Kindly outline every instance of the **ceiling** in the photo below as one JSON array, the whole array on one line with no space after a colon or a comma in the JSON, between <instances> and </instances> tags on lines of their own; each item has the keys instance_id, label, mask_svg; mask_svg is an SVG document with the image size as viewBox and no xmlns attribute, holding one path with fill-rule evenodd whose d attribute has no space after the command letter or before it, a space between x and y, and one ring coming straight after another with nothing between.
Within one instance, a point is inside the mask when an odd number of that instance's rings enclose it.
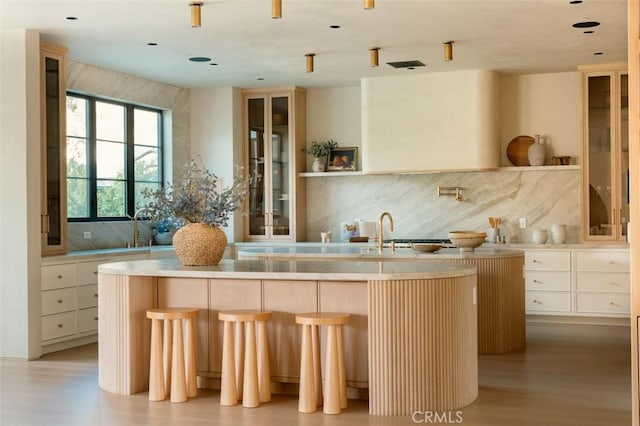
<instances>
[{"instance_id":1,"label":"ceiling","mask_svg":"<svg viewBox=\"0 0 640 426\"><path fill-rule=\"evenodd\" d=\"M44 39L68 46L69 59L189 88L224 86L249 87L296 85L307 87L355 86L364 77L470 69L491 69L507 73L538 73L576 70L577 65L626 61L626 0L585 0L579 4L570 4L569 0L377 0L373 10L364 10L362 0L282 0L282 19L271 19L271 0L203 0L201 28L191 28L188 0L0 0L0 28L6 30L26 28L40 31ZM418 60L427 65L413 70L392 68L385 62ZM599 21L591 35L571 25L581 21ZM453 61L444 62L442 42L454 40ZM380 46L380 67L371 67L369 50ZM315 53L315 72L305 72L305 53ZM200 63L188 61L191 56L210 57L211 61ZM329 25L340 25L340 29L331 29Z\"/></svg>"}]
</instances>

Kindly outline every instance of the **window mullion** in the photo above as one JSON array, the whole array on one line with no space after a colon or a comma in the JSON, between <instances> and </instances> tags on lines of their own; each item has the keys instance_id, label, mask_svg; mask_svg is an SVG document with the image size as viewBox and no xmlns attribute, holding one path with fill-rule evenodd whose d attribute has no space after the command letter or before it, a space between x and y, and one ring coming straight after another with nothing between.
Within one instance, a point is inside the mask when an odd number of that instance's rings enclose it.
<instances>
[{"instance_id":1,"label":"window mullion","mask_svg":"<svg viewBox=\"0 0 640 426\"><path fill-rule=\"evenodd\" d=\"M135 124L134 119L134 107L131 105L127 105L126 110L125 124L126 128L126 177L127 211L130 216L134 216L136 207L135 204L135 180L134 159L135 151L134 128Z\"/></svg>"},{"instance_id":2,"label":"window mullion","mask_svg":"<svg viewBox=\"0 0 640 426\"><path fill-rule=\"evenodd\" d=\"M93 221L97 220L97 165L96 161L97 143L96 116L96 104L95 99L89 97L89 136L88 153L89 159L88 164L89 168L90 206L90 219Z\"/></svg>"}]
</instances>

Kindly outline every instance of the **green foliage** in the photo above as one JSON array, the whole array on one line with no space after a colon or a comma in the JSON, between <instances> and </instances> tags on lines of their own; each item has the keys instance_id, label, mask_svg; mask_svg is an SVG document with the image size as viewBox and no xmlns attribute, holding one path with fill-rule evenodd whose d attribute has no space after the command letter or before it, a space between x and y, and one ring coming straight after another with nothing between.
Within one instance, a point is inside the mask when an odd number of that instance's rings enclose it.
<instances>
[{"instance_id":1,"label":"green foliage","mask_svg":"<svg viewBox=\"0 0 640 426\"><path fill-rule=\"evenodd\" d=\"M328 155L330 151L338 146L338 143L332 140L322 142L312 141L310 148L308 150L309 154L315 157L322 157Z\"/></svg>"},{"instance_id":2,"label":"green foliage","mask_svg":"<svg viewBox=\"0 0 640 426\"><path fill-rule=\"evenodd\" d=\"M169 184L164 188L153 190L145 187L141 193L149 200L146 206L147 211L155 221L170 220L174 226L179 227L187 223L204 223L211 226L227 226L231 214L242 206L242 203L248 192L249 177L244 176L242 167L236 166L233 184L229 187L222 187L220 180L217 176L205 168L201 159L196 159L186 165L181 180L173 185Z\"/></svg>"}]
</instances>

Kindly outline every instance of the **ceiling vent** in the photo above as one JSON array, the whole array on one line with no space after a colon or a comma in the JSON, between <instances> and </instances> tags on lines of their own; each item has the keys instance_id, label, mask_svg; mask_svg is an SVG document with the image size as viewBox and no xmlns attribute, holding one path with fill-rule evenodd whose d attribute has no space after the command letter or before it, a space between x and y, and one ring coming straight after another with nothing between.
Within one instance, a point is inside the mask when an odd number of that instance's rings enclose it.
<instances>
[{"instance_id":1,"label":"ceiling vent","mask_svg":"<svg viewBox=\"0 0 640 426\"><path fill-rule=\"evenodd\" d=\"M425 64L417 60L410 60L412 61L408 61L388 62L387 64L395 68L409 68L420 67L425 66Z\"/></svg>"}]
</instances>

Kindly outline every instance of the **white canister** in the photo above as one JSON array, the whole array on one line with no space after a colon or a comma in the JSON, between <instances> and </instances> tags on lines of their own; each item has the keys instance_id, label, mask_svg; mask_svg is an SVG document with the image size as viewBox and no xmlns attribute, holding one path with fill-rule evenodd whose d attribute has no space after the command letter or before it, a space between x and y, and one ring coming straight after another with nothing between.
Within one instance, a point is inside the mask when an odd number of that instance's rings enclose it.
<instances>
[{"instance_id":1,"label":"white canister","mask_svg":"<svg viewBox=\"0 0 640 426\"><path fill-rule=\"evenodd\" d=\"M377 235L377 229L376 222L368 221L356 220L359 225L359 236L362 237L375 238Z\"/></svg>"},{"instance_id":2,"label":"white canister","mask_svg":"<svg viewBox=\"0 0 640 426\"><path fill-rule=\"evenodd\" d=\"M538 229L533 231L532 236L532 242L538 244L544 244L547 240L548 238L548 234L547 230L542 229Z\"/></svg>"},{"instance_id":3,"label":"white canister","mask_svg":"<svg viewBox=\"0 0 640 426\"><path fill-rule=\"evenodd\" d=\"M566 227L564 224L553 224L555 225L551 225L551 241L554 243L559 244L563 244L566 240L567 236L567 232Z\"/></svg>"}]
</instances>

